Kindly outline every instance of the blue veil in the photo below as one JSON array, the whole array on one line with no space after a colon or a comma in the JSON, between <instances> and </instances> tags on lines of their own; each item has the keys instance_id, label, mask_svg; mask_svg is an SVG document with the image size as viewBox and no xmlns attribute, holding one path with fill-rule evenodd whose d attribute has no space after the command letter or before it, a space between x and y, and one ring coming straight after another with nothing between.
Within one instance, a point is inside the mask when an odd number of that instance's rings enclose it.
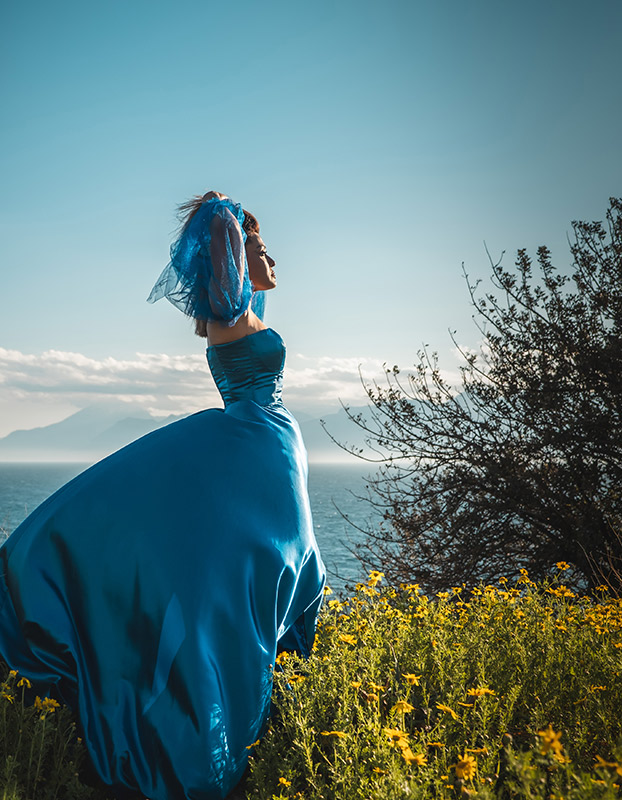
<instances>
[{"instance_id":1,"label":"blue veil","mask_svg":"<svg viewBox=\"0 0 622 800\"><path fill-rule=\"evenodd\" d=\"M212 198L203 203L171 247L171 259L151 291L147 301L153 303L164 297L185 314L195 319L210 322L220 322L232 327L249 307L263 320L265 305L265 292L254 292L249 275L244 244L247 237L243 228L244 214L242 207L229 199Z\"/></svg>"}]
</instances>

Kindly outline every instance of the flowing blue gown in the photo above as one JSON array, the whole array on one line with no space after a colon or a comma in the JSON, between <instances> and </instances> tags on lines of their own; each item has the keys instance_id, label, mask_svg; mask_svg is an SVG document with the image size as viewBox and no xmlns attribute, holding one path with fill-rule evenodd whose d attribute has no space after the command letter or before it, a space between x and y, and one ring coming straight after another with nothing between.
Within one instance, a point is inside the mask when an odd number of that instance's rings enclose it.
<instances>
[{"instance_id":1,"label":"flowing blue gown","mask_svg":"<svg viewBox=\"0 0 622 800\"><path fill-rule=\"evenodd\" d=\"M324 570L313 532L307 489L307 460L298 425L280 400L285 348L279 334L268 328L234 342L208 347L208 361L226 408L205 410L153 432L94 465L55 493L28 517L0 549L0 652L10 666L77 710L91 758L102 779L119 791L134 788L152 800L223 798L239 780L247 764L248 746L260 736L269 713L273 668L277 646L309 653L324 583Z\"/></svg>"}]
</instances>

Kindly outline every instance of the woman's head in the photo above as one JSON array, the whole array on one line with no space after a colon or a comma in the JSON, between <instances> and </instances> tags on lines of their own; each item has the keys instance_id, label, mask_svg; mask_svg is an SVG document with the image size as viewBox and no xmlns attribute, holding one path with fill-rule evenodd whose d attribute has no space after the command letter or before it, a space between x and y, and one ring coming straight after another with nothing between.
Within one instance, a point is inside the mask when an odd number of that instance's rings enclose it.
<instances>
[{"instance_id":1,"label":"woman's head","mask_svg":"<svg viewBox=\"0 0 622 800\"><path fill-rule=\"evenodd\" d=\"M253 214L243 209L244 218L242 227L246 235L245 250L249 276L254 291L266 291L276 287L276 276L274 271L275 261L268 255L266 247L260 235L260 229L259 222ZM182 232L187 228L190 222L205 201L216 198L224 199L226 195L211 191L201 196L196 196L178 206L178 218L180 219ZM195 333L203 337L207 337L207 325L204 320L196 319Z\"/></svg>"}]
</instances>

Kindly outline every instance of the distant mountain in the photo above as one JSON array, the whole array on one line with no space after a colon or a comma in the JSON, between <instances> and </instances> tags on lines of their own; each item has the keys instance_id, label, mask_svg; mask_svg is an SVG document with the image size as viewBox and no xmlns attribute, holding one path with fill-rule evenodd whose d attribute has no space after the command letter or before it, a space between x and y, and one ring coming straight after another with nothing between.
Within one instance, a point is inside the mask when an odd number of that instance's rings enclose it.
<instances>
[{"instance_id":1,"label":"distant mountain","mask_svg":"<svg viewBox=\"0 0 622 800\"><path fill-rule=\"evenodd\" d=\"M0 439L0 461L8 462L45 461L61 461L92 462L100 459L140 437L164 425L181 418L181 416L155 417L142 410L122 404L97 404L86 408L57 423L29 430L15 431ZM333 443L319 421L304 412L297 415L311 461L354 461L352 457ZM362 437L356 425L348 420L343 409L324 417L326 428L337 441L362 446ZM353 409L354 413L365 409Z\"/></svg>"},{"instance_id":2,"label":"distant mountain","mask_svg":"<svg viewBox=\"0 0 622 800\"><path fill-rule=\"evenodd\" d=\"M364 449L363 432L354 422L350 420L344 410L340 410L334 413L323 415L321 419L313 419L303 420L298 416L301 430L311 461L346 461L352 464L356 459L343 448L350 446ZM364 415L369 413L367 407L350 409L350 413L354 415L358 413Z\"/></svg>"},{"instance_id":3,"label":"distant mountain","mask_svg":"<svg viewBox=\"0 0 622 800\"><path fill-rule=\"evenodd\" d=\"M97 404L86 408L57 423L29 430L17 430L0 439L0 461L79 461L90 462L100 459L132 441L180 417L154 417L140 409L118 404ZM132 416L127 416L129 410Z\"/></svg>"}]
</instances>

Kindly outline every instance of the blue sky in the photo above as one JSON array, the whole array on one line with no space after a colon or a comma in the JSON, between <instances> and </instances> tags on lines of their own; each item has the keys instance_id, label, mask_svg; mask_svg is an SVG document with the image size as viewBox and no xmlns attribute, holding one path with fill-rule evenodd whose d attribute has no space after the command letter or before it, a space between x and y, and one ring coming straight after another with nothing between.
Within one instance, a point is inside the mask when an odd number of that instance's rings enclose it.
<instances>
[{"instance_id":1,"label":"blue sky","mask_svg":"<svg viewBox=\"0 0 622 800\"><path fill-rule=\"evenodd\" d=\"M622 34L622 4L617 0L528 0L519 4L478 0L263 2L214 3L209 0L113 0L105 3L35 2L3 4L0 223L3 243L0 306L0 434L55 421L97 399L128 402L157 413L192 411L218 401L204 369L203 342L193 336L186 320L164 300L152 307L144 299L165 264L175 226L175 204L210 187L227 193L259 216L265 241L277 263L279 287L269 298L267 320L288 342L288 402L296 409L318 414L336 406L338 398L363 405L358 369L373 377L382 361L409 367L423 342L438 350L448 373L456 370L447 328L457 328L460 342L477 345L460 264L475 278L489 274L484 240L493 256L548 243L559 265L568 266L567 236L571 219L600 219L622 185L619 139L622 117L619 51Z\"/></svg>"}]
</instances>

